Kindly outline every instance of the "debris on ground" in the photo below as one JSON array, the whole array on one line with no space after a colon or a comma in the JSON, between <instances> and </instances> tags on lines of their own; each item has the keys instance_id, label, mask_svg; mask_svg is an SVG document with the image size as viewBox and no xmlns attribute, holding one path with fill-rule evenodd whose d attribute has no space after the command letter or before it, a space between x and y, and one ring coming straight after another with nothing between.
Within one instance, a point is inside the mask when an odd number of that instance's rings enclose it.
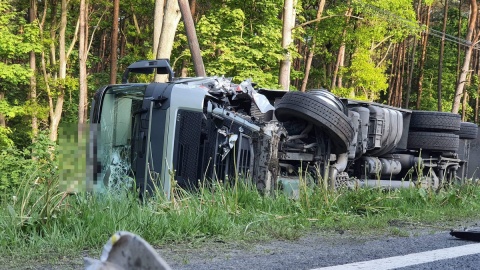
<instances>
[{"instance_id":1,"label":"debris on ground","mask_svg":"<svg viewBox=\"0 0 480 270\"><path fill-rule=\"evenodd\" d=\"M139 236L126 231L119 231L112 236L103 248L102 254L100 260L89 258L84 258L85 270L136 270L147 269L170 270L170 267L148 242Z\"/></svg>"}]
</instances>

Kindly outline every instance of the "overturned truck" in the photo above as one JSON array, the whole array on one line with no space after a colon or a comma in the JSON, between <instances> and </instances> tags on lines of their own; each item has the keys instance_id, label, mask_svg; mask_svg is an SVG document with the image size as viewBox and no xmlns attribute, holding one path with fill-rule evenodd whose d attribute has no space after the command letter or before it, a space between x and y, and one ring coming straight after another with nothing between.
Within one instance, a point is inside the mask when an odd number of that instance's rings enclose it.
<instances>
[{"instance_id":1,"label":"overturned truck","mask_svg":"<svg viewBox=\"0 0 480 270\"><path fill-rule=\"evenodd\" d=\"M91 116L93 143L90 149L94 186L99 189L125 184L136 185L143 195L159 188L169 197L173 181L183 188L195 188L203 181L219 180L225 182L236 180L248 181L264 192L295 187L301 174L312 182L333 188L341 186L366 186L407 187L417 184L439 188L442 184L460 181L467 176L469 141L477 138L477 124L462 121L459 115L445 112L413 111L371 102L341 99L324 89L310 90L304 93L259 89L248 80L235 85L229 78L219 77L173 78L173 72L167 60L144 60L130 65L124 74L122 84L104 86L96 92L92 105ZM168 74L168 83L128 83L129 73L149 73Z\"/></svg>"}]
</instances>

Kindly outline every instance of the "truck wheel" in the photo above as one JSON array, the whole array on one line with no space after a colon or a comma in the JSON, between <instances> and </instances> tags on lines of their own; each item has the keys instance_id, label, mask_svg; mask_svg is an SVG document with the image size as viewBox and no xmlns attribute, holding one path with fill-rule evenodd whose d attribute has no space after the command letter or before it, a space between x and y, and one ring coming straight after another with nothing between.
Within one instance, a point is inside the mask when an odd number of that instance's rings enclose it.
<instances>
[{"instance_id":1,"label":"truck wheel","mask_svg":"<svg viewBox=\"0 0 480 270\"><path fill-rule=\"evenodd\" d=\"M478 130L478 125L474 123L468 122L461 122L460 129L459 131L455 132L455 134L459 135L459 138L462 139L466 139L468 140L477 138Z\"/></svg>"},{"instance_id":2,"label":"truck wheel","mask_svg":"<svg viewBox=\"0 0 480 270\"><path fill-rule=\"evenodd\" d=\"M410 130L421 131L447 131L447 132L460 130L461 117L457 114L445 112L425 111L413 111L411 116L410 125Z\"/></svg>"},{"instance_id":3,"label":"truck wheel","mask_svg":"<svg viewBox=\"0 0 480 270\"><path fill-rule=\"evenodd\" d=\"M459 145L459 136L454 134L448 133L424 132L409 132L408 137L408 141L407 148L416 150L420 149L444 152L457 152Z\"/></svg>"},{"instance_id":4,"label":"truck wheel","mask_svg":"<svg viewBox=\"0 0 480 270\"><path fill-rule=\"evenodd\" d=\"M296 118L305 120L313 124L318 127L322 128L325 133L330 137L333 146L332 149L332 153L338 154L347 152L350 144L353 138L354 132L350 119L340 110L318 97L310 94L299 92L290 92L285 94L281 100L276 105L275 115L280 122L285 122Z\"/></svg>"}]
</instances>

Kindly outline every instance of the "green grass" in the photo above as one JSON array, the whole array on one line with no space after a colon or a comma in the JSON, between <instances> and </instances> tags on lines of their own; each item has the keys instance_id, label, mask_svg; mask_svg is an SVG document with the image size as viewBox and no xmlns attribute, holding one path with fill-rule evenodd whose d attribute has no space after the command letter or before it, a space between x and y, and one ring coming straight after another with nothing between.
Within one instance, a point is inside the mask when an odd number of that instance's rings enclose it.
<instances>
[{"instance_id":1,"label":"green grass","mask_svg":"<svg viewBox=\"0 0 480 270\"><path fill-rule=\"evenodd\" d=\"M97 257L98 251L115 231L126 230L138 234L154 245L179 242L199 242L209 238L226 241L270 239L294 239L310 231L350 230L365 232L382 230L393 235L404 236L409 235L403 229L394 227L420 223L432 226L466 218L474 219L479 217L480 195L480 186L472 183L462 186L452 186L440 191L434 191L417 188L387 191L374 188L331 192L313 187L302 188L299 199L294 200L281 193L271 196L263 196L252 187L243 184L225 185L218 183L202 188L197 192L188 192L177 189L171 200L152 198L144 203L138 202L136 193L129 191L118 191L107 194L78 194L66 196L58 190L58 186L54 181L40 184L25 183L15 190L0 197L0 248L1 260L22 261L48 257L59 258L67 255L81 257L81 252L90 251Z\"/></svg>"}]
</instances>

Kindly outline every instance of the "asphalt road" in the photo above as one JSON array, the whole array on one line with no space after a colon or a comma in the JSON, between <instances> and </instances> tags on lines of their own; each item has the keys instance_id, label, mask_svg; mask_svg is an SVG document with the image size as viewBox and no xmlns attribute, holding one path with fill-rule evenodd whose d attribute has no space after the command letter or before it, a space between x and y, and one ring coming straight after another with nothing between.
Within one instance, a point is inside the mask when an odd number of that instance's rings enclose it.
<instances>
[{"instance_id":1,"label":"asphalt road","mask_svg":"<svg viewBox=\"0 0 480 270\"><path fill-rule=\"evenodd\" d=\"M172 247L163 249L159 251L173 269L260 269L264 270L273 269L314 269L342 265L337 269L346 269L345 264L367 261L398 256L403 256L392 260L401 260L405 255L466 245L475 244L471 246L475 254L455 258L440 260L439 255L433 255L434 261L403 267L399 269L480 269L480 245L474 242L459 240L449 235L449 231L408 231L412 236L387 236L383 235L371 236L361 236L346 232L342 234L336 233L328 235L322 234L312 234L295 241L279 241L250 245L245 245L218 243L211 243L200 248ZM382 265L375 262L367 268L355 267L348 269L382 269ZM457 249L443 251L454 258ZM383 269L393 269L388 267Z\"/></svg>"},{"instance_id":2,"label":"asphalt road","mask_svg":"<svg viewBox=\"0 0 480 270\"><path fill-rule=\"evenodd\" d=\"M179 244L165 246L157 250L173 269L199 269L259 269L263 270L276 269L311 269L318 270L326 268L330 270L363 269L373 270L382 269L404 269L408 270L419 269L480 269L480 243L460 240L450 236L448 230L428 227L413 227L396 224L388 234L384 232L375 234L371 232L362 235L352 232L313 232L297 240L274 241L253 243L210 241L194 244ZM82 257L58 259L54 263L40 262L34 264L17 262L13 262L13 266L0 265L0 269L33 269L38 270L57 269L84 269ZM466 227L470 228L477 227L480 222L459 222L454 228ZM91 253L84 256L97 257ZM402 236L392 236L392 232L397 234ZM449 225L442 224L443 229Z\"/></svg>"}]
</instances>

